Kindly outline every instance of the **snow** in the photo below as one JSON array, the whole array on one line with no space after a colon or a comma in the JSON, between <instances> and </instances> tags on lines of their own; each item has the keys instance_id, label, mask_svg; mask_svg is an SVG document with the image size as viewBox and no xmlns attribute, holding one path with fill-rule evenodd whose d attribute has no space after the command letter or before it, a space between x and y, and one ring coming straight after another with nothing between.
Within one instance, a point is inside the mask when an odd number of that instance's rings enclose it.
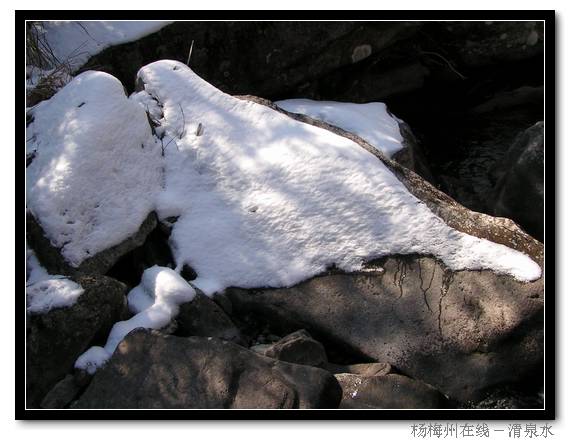
<instances>
[{"instance_id":1,"label":"snow","mask_svg":"<svg viewBox=\"0 0 570 440\"><path fill-rule=\"evenodd\" d=\"M80 68L89 58L110 46L121 44L134 41L159 30L173 21L44 21L43 26L44 36L54 54L60 62L69 61L73 68Z\"/></svg>"},{"instance_id":2,"label":"snow","mask_svg":"<svg viewBox=\"0 0 570 440\"><path fill-rule=\"evenodd\" d=\"M42 267L33 251L27 248L27 259L26 270L27 274L26 291L26 305L27 311L33 314L43 314L57 308L63 308L72 306L84 291L80 285L60 275L51 275Z\"/></svg>"},{"instance_id":3,"label":"snow","mask_svg":"<svg viewBox=\"0 0 570 440\"><path fill-rule=\"evenodd\" d=\"M128 333L137 328L160 329L167 326L177 315L179 311L179 305L193 300L196 292L178 273L169 268L154 266L144 271L141 283L128 294L129 307L136 315L128 320L116 323L112 328L105 346L101 347L96 346L92 347L80 356L75 363L76 368L87 370L91 374L104 364L113 353L118 345Z\"/></svg>"},{"instance_id":4,"label":"snow","mask_svg":"<svg viewBox=\"0 0 570 440\"><path fill-rule=\"evenodd\" d=\"M159 143L152 135L145 112L139 105L126 97L121 82L106 73L90 71L80 74L49 100L41 103L33 109L34 120L27 129L27 153L35 152L36 156L27 169L27 207L39 222L53 245L61 249L61 253L71 265L76 267L88 257L119 243L136 232L149 213L153 210L157 193L160 189L162 174Z\"/></svg>"},{"instance_id":5,"label":"snow","mask_svg":"<svg viewBox=\"0 0 570 440\"><path fill-rule=\"evenodd\" d=\"M296 121L265 106L231 97L201 79L182 63L171 61L158 61L143 68L138 72L145 84L145 91L162 105L162 128L165 132L164 143L172 142L165 152L165 189L158 195L157 206L159 217L180 216L174 225L170 241L179 270L185 262L199 274L193 284L210 295L232 285L245 288L291 286L324 271L333 264L344 271L359 271L364 261L387 255L416 253L436 256L452 270L471 270L490 269L528 282L541 276L541 268L527 256L504 246L464 234L449 227L423 203L414 197L381 161L352 141L323 129ZM396 146L375 141L379 147L394 151ZM132 300L132 308L140 307L138 300ZM395 135L386 138L399 144Z\"/></svg>"},{"instance_id":6,"label":"snow","mask_svg":"<svg viewBox=\"0 0 570 440\"><path fill-rule=\"evenodd\" d=\"M380 102L374 102L362 104L326 101L317 101L306 99L291 99L274 102L276 105L289 112L303 114L341 128L362 138L388 157L392 157L395 153L403 148L402 143L403 139L400 132L398 120L389 113L385 104Z\"/></svg>"}]
</instances>

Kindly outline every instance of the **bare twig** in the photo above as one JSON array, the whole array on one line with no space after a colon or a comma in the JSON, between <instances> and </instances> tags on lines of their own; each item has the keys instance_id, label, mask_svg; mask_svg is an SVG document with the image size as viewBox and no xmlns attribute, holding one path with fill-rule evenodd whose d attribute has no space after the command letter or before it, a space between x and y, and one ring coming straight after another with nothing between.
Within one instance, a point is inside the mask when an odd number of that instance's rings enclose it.
<instances>
[{"instance_id":1,"label":"bare twig","mask_svg":"<svg viewBox=\"0 0 570 440\"><path fill-rule=\"evenodd\" d=\"M435 56L443 60L453 72L457 74L461 79L465 80L466 76L463 75L455 69L449 60L448 60L440 54L436 52L426 51L420 51L421 54L423 54Z\"/></svg>"},{"instance_id":2,"label":"bare twig","mask_svg":"<svg viewBox=\"0 0 570 440\"><path fill-rule=\"evenodd\" d=\"M189 51L187 62L187 66L189 66L189 64L193 48L194 40L192 40L191 45Z\"/></svg>"},{"instance_id":3,"label":"bare twig","mask_svg":"<svg viewBox=\"0 0 570 440\"><path fill-rule=\"evenodd\" d=\"M179 135L179 139L182 139L185 134L186 128L185 119L185 115L182 107L180 103L179 102L179 106L182 114L183 121L182 126L182 130L180 134Z\"/></svg>"}]
</instances>

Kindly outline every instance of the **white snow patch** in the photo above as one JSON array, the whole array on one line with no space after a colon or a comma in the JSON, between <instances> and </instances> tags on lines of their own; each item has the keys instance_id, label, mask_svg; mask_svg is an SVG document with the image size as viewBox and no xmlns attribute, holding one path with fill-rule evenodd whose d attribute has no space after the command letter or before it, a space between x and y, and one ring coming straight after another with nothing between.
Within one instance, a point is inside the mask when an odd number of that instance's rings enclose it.
<instances>
[{"instance_id":1,"label":"white snow patch","mask_svg":"<svg viewBox=\"0 0 570 440\"><path fill-rule=\"evenodd\" d=\"M137 328L161 329L169 324L177 315L179 311L179 305L193 300L196 294L195 290L177 273L171 269L154 265L143 273L141 283L128 294L129 308L137 314L126 321L117 322L112 328L106 343L104 347L92 347L80 356L75 363L75 368L84 369L91 374L108 360L118 345L128 333Z\"/></svg>"},{"instance_id":2,"label":"white snow patch","mask_svg":"<svg viewBox=\"0 0 570 440\"><path fill-rule=\"evenodd\" d=\"M69 61L75 69L80 67L91 57L107 47L134 41L159 30L173 21L44 21L43 26L44 36L54 54L61 62Z\"/></svg>"},{"instance_id":3,"label":"white snow patch","mask_svg":"<svg viewBox=\"0 0 570 440\"><path fill-rule=\"evenodd\" d=\"M27 274L26 291L26 308L28 312L35 314L41 314L46 313L53 309L69 307L73 305L84 291L80 285L60 275L51 275L42 267L34 253L31 249L27 248L27 264L26 270Z\"/></svg>"},{"instance_id":4,"label":"white snow patch","mask_svg":"<svg viewBox=\"0 0 570 440\"><path fill-rule=\"evenodd\" d=\"M198 277L193 283L209 295L231 285L247 288L267 286L276 287L290 286L318 274L333 264L345 271L360 270L364 261L387 255L416 253L436 256L452 270L473 269L489 269L527 281L539 278L542 270L529 257L510 248L458 232L448 226L423 203L414 197L380 160L352 141L323 129L299 122L262 105L234 98L220 91L197 76L184 64L173 61L158 61L139 70L147 92L163 104L164 117L161 122L169 139L176 139L166 152L165 187L157 203L160 217L181 215L173 227L171 242L178 267L186 263L196 270ZM395 131L386 146L378 141L371 143L395 152L397 139ZM195 135L199 123L203 126L202 136Z\"/></svg>"},{"instance_id":5,"label":"white snow patch","mask_svg":"<svg viewBox=\"0 0 570 440\"><path fill-rule=\"evenodd\" d=\"M121 83L110 75L100 72L86 72L78 76L49 100L40 103L33 111L34 120L27 130L27 152L35 151L35 158L27 169L27 206L41 225L53 245L61 249L61 253L71 265L77 266L88 257L119 243L136 232L146 217L154 208L154 203L161 184L160 146L152 135L145 112L139 105L126 97Z\"/></svg>"},{"instance_id":6,"label":"white snow patch","mask_svg":"<svg viewBox=\"0 0 570 440\"><path fill-rule=\"evenodd\" d=\"M306 99L291 99L274 102L276 105L289 112L302 114L323 121L357 135L369 143L388 157L392 157L395 153L403 148L402 143L403 139L399 129L398 119L393 117L388 111L386 105L380 102L374 102L362 104L327 101L318 101Z\"/></svg>"}]
</instances>

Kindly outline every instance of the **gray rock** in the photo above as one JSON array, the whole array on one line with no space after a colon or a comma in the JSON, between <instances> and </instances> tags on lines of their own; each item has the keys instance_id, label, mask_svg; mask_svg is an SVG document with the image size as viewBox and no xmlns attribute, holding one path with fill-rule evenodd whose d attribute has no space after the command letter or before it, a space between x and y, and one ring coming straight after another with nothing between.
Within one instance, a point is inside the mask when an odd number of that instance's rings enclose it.
<instances>
[{"instance_id":1,"label":"gray rock","mask_svg":"<svg viewBox=\"0 0 570 440\"><path fill-rule=\"evenodd\" d=\"M339 408L344 409L429 409L444 408L448 405L445 397L435 389L419 381L397 374L390 374L371 376L367 377L354 374L343 373L335 375L343 390L343 396Z\"/></svg>"},{"instance_id":2,"label":"gray rock","mask_svg":"<svg viewBox=\"0 0 570 440\"><path fill-rule=\"evenodd\" d=\"M115 322L121 320L126 307L126 289L125 285L111 278L103 276L80 276L71 278L83 287L84 291L72 307L53 309L45 314L27 314L26 319L27 332L26 347L26 388L28 408L36 408L47 392L71 370L77 357L93 344L93 340L104 340Z\"/></svg>"},{"instance_id":3,"label":"gray rock","mask_svg":"<svg viewBox=\"0 0 570 440\"><path fill-rule=\"evenodd\" d=\"M377 261L373 272L324 275L290 288L245 290L235 288L227 290L226 294L233 304L234 313L240 316L254 316L283 331L304 327L321 340L339 344L376 361L389 363L405 374L434 386L445 394L460 401L478 400L484 389L496 384L517 381L543 361L543 321L544 299L542 279L529 283L518 282L511 277L496 274L490 271L468 271L450 272L432 257L396 256Z\"/></svg>"},{"instance_id":4,"label":"gray rock","mask_svg":"<svg viewBox=\"0 0 570 440\"><path fill-rule=\"evenodd\" d=\"M94 275L107 273L112 266L118 261L120 257L126 254L130 251L142 245L147 237L157 225L157 218L155 213L151 212L143 222L136 233L132 236L127 238L122 242L95 255L85 260L77 267L71 266L63 257L57 248L52 245L49 239L44 232L40 224L29 211L26 217L26 232L29 245L34 251L39 260L49 273L68 275L76 275L85 274Z\"/></svg>"},{"instance_id":5,"label":"gray rock","mask_svg":"<svg viewBox=\"0 0 570 440\"><path fill-rule=\"evenodd\" d=\"M109 361L94 377L90 385L81 397L72 407L84 409L105 408L201 408L205 409L228 408L337 408L343 393L334 376L324 370L312 367L291 364L271 359L254 353L233 343L213 338L192 337L186 338L166 336L154 331L139 329L132 332L122 341Z\"/></svg>"},{"instance_id":6,"label":"gray rock","mask_svg":"<svg viewBox=\"0 0 570 440\"><path fill-rule=\"evenodd\" d=\"M496 188L496 199L494 209L496 215L513 219L535 237L542 237L544 228L544 124L541 120L526 130L518 136L506 155L497 171L499 178Z\"/></svg>"},{"instance_id":7,"label":"gray rock","mask_svg":"<svg viewBox=\"0 0 570 440\"><path fill-rule=\"evenodd\" d=\"M309 333L305 330L300 330L286 336L265 349L263 355L287 362L318 367L326 367L328 360L324 347L321 343L313 339Z\"/></svg>"},{"instance_id":8,"label":"gray rock","mask_svg":"<svg viewBox=\"0 0 570 440\"><path fill-rule=\"evenodd\" d=\"M202 336L206 337L210 336L234 342L240 345L245 345L245 341L240 331L219 305L198 290L195 298L190 302L181 305L177 319L177 334L181 336Z\"/></svg>"}]
</instances>

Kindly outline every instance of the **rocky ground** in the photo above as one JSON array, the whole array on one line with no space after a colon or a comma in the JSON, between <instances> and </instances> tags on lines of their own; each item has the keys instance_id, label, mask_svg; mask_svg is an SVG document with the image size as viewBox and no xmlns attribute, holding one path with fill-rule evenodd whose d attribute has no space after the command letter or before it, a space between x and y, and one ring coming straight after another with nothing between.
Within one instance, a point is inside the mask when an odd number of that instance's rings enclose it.
<instances>
[{"instance_id":1,"label":"rocky ground","mask_svg":"<svg viewBox=\"0 0 570 440\"><path fill-rule=\"evenodd\" d=\"M136 328L121 340L108 362L92 373L76 367L76 359L92 346L103 346L114 324L136 316L126 298L150 267L176 268L176 249L171 235L180 217L151 211L127 238L74 265L46 233L46 219L30 210L27 215L27 244L48 274L65 276L83 288L80 298L71 306L27 315L27 408L543 408L544 278L524 281L492 270L452 270L434 255L392 254L370 259L360 271L348 272L332 266L320 274L290 287L230 287L214 295L202 293L193 283L200 275L189 263L179 268L180 277L193 288L193 300L180 305L169 324L160 328ZM114 74L130 92L146 89L144 80L133 81L139 68L160 58L186 61L188 40L195 40L191 68L221 90L291 119L348 139L375 156L407 190L452 229L523 253L543 268L543 134L542 57L543 31L538 23L495 22L437 23L193 23L174 23L135 42L111 47L92 57L81 70L94 69ZM271 101L300 97L354 102L387 101L389 109L401 119L399 127L405 148L390 158L358 135L315 118L282 110ZM155 136L160 127L149 110L147 131ZM28 167L40 163L34 153L28 156ZM28 125L34 130L34 115L31 109Z\"/></svg>"}]
</instances>

